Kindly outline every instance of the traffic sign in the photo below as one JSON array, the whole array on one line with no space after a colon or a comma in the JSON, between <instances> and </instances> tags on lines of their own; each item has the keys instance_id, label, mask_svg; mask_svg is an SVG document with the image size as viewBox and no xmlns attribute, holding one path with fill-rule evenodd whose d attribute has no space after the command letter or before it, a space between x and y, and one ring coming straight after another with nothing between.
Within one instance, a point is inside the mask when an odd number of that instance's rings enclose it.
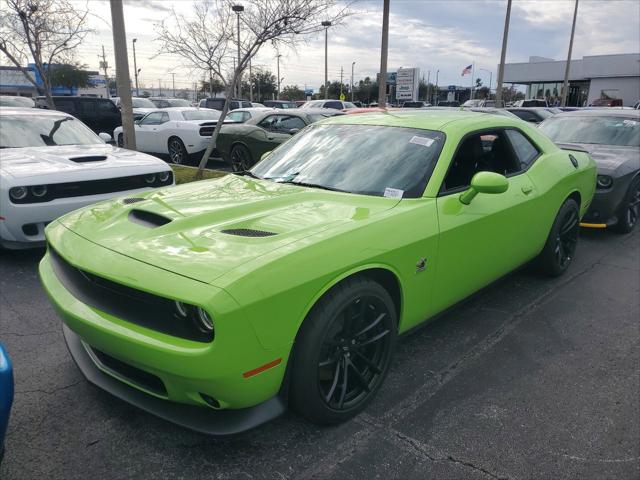
<instances>
[{"instance_id":1,"label":"traffic sign","mask_svg":"<svg viewBox=\"0 0 640 480\"><path fill-rule=\"evenodd\" d=\"M449 91L456 91L456 85L449 85L448 88Z\"/></svg>"}]
</instances>

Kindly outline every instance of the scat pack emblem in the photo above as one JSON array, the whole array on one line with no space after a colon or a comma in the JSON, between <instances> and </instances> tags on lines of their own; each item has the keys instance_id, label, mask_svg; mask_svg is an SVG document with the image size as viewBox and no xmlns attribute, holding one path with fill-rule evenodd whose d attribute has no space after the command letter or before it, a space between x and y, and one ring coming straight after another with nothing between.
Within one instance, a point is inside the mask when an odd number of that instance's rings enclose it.
<instances>
[{"instance_id":1,"label":"scat pack emblem","mask_svg":"<svg viewBox=\"0 0 640 480\"><path fill-rule=\"evenodd\" d=\"M416 273L418 273L424 271L426 267L426 260L425 258L421 258L416 264Z\"/></svg>"}]
</instances>

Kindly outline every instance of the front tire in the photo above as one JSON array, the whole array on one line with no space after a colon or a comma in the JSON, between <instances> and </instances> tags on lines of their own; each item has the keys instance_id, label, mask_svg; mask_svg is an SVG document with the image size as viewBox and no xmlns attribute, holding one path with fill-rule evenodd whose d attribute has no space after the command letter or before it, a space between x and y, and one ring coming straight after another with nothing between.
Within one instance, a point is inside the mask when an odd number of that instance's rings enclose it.
<instances>
[{"instance_id":1,"label":"front tire","mask_svg":"<svg viewBox=\"0 0 640 480\"><path fill-rule=\"evenodd\" d=\"M117 146L121 148L124 148L124 142L123 135L121 132L117 137Z\"/></svg>"},{"instance_id":2,"label":"front tire","mask_svg":"<svg viewBox=\"0 0 640 480\"><path fill-rule=\"evenodd\" d=\"M542 251L534 262L537 269L541 274L552 277L556 277L562 275L568 268L572 261L574 256L579 234L579 208L577 202L570 198L564 202L559 211L553 224L544 247Z\"/></svg>"},{"instance_id":3,"label":"front tire","mask_svg":"<svg viewBox=\"0 0 640 480\"><path fill-rule=\"evenodd\" d=\"M186 164L188 160L189 156L187 151L182 141L177 137L171 137L168 142L168 146L169 158L171 163L178 164Z\"/></svg>"},{"instance_id":4,"label":"front tire","mask_svg":"<svg viewBox=\"0 0 640 480\"><path fill-rule=\"evenodd\" d=\"M395 306L388 292L378 283L364 276L349 279L330 290L314 307L302 325L293 350L291 377L291 402L293 409L313 422L320 424L335 424L348 420L364 409L380 387L388 370L397 337L397 318Z\"/></svg>"},{"instance_id":5,"label":"front tire","mask_svg":"<svg viewBox=\"0 0 640 480\"><path fill-rule=\"evenodd\" d=\"M251 154L249 150L246 146L239 144L233 146L230 155L232 171L236 172L240 172L248 170L254 163Z\"/></svg>"},{"instance_id":6,"label":"front tire","mask_svg":"<svg viewBox=\"0 0 640 480\"><path fill-rule=\"evenodd\" d=\"M632 231L637 223L640 212L640 177L636 177L632 182L628 190L618 215L618 221L612 228L615 232L624 234Z\"/></svg>"}]
</instances>

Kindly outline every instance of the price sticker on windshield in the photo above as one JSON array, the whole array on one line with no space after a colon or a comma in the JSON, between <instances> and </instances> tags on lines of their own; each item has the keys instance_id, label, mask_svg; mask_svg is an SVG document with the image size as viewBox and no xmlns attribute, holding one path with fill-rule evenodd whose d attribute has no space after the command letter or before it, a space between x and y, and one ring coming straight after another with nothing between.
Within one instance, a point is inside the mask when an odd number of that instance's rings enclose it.
<instances>
[{"instance_id":1,"label":"price sticker on windshield","mask_svg":"<svg viewBox=\"0 0 640 480\"><path fill-rule=\"evenodd\" d=\"M430 138L418 136L413 136L410 140L409 142L411 143L429 147L434 143L434 140Z\"/></svg>"},{"instance_id":2,"label":"price sticker on windshield","mask_svg":"<svg viewBox=\"0 0 640 480\"><path fill-rule=\"evenodd\" d=\"M404 190L386 187L384 193L384 197L390 198L401 199L402 199L404 192Z\"/></svg>"}]
</instances>

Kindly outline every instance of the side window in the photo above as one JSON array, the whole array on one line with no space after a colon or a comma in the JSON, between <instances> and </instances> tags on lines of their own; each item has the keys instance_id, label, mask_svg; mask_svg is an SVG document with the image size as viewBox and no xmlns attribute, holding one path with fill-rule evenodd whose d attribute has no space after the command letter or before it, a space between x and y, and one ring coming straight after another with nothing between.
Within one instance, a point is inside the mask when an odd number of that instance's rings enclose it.
<instances>
[{"instance_id":1,"label":"side window","mask_svg":"<svg viewBox=\"0 0 640 480\"><path fill-rule=\"evenodd\" d=\"M96 102L87 100L81 100L78 102L79 106L79 112L80 114L89 115L94 115L96 112Z\"/></svg>"},{"instance_id":2,"label":"side window","mask_svg":"<svg viewBox=\"0 0 640 480\"><path fill-rule=\"evenodd\" d=\"M57 99L56 101L55 99L55 109L61 111L68 113L75 114L76 110L75 105L73 100L61 100Z\"/></svg>"},{"instance_id":3,"label":"side window","mask_svg":"<svg viewBox=\"0 0 640 480\"><path fill-rule=\"evenodd\" d=\"M519 161L507 138L505 130L497 130L475 134L465 138L454 156L443 186L446 191L462 189L469 186L474 175L482 171L488 171L506 175L515 173L521 170Z\"/></svg>"},{"instance_id":4,"label":"side window","mask_svg":"<svg viewBox=\"0 0 640 480\"><path fill-rule=\"evenodd\" d=\"M206 104L206 99L201 99L203 100L200 100L199 104L199 108L205 108Z\"/></svg>"},{"instance_id":5,"label":"side window","mask_svg":"<svg viewBox=\"0 0 640 480\"><path fill-rule=\"evenodd\" d=\"M251 102L245 101L243 101L242 104L242 108L251 108L252 106Z\"/></svg>"},{"instance_id":6,"label":"side window","mask_svg":"<svg viewBox=\"0 0 640 480\"><path fill-rule=\"evenodd\" d=\"M296 129L301 130L306 126L305 122L301 118L294 116L281 116L279 121L276 127L278 131L285 133L289 133L290 129Z\"/></svg>"},{"instance_id":7,"label":"side window","mask_svg":"<svg viewBox=\"0 0 640 480\"><path fill-rule=\"evenodd\" d=\"M107 101L98 101L97 104L97 109L99 113L119 113L119 111L115 105L109 100L105 100Z\"/></svg>"},{"instance_id":8,"label":"side window","mask_svg":"<svg viewBox=\"0 0 640 480\"><path fill-rule=\"evenodd\" d=\"M538 157L539 153L535 146L531 144L531 143L523 134L516 130L507 130L506 133L516 154L519 164L520 170L526 170L537 157Z\"/></svg>"},{"instance_id":9,"label":"side window","mask_svg":"<svg viewBox=\"0 0 640 480\"><path fill-rule=\"evenodd\" d=\"M329 101L324 103L324 108L331 108L335 109L342 110L343 108L342 102L336 101Z\"/></svg>"},{"instance_id":10,"label":"side window","mask_svg":"<svg viewBox=\"0 0 640 480\"><path fill-rule=\"evenodd\" d=\"M234 110L239 108L239 102L235 101L231 101L230 104L229 108L230 110Z\"/></svg>"},{"instance_id":11,"label":"side window","mask_svg":"<svg viewBox=\"0 0 640 480\"><path fill-rule=\"evenodd\" d=\"M230 112L227 116L227 118L236 122L244 122L244 115L242 115L246 112Z\"/></svg>"},{"instance_id":12,"label":"side window","mask_svg":"<svg viewBox=\"0 0 640 480\"><path fill-rule=\"evenodd\" d=\"M528 122L534 123L538 123L539 119L531 112L524 110L515 110L511 112L513 113L521 119Z\"/></svg>"},{"instance_id":13,"label":"side window","mask_svg":"<svg viewBox=\"0 0 640 480\"><path fill-rule=\"evenodd\" d=\"M266 117L261 121L259 122L258 126L268 131L275 131L279 116L277 115L271 115Z\"/></svg>"},{"instance_id":14,"label":"side window","mask_svg":"<svg viewBox=\"0 0 640 480\"><path fill-rule=\"evenodd\" d=\"M162 120L163 112L154 112L147 115L141 120L139 124L142 125L158 125L162 123Z\"/></svg>"},{"instance_id":15,"label":"side window","mask_svg":"<svg viewBox=\"0 0 640 480\"><path fill-rule=\"evenodd\" d=\"M162 112L160 122L160 124L165 124L163 123L169 122L170 118L169 119L169 114L165 112Z\"/></svg>"}]
</instances>

